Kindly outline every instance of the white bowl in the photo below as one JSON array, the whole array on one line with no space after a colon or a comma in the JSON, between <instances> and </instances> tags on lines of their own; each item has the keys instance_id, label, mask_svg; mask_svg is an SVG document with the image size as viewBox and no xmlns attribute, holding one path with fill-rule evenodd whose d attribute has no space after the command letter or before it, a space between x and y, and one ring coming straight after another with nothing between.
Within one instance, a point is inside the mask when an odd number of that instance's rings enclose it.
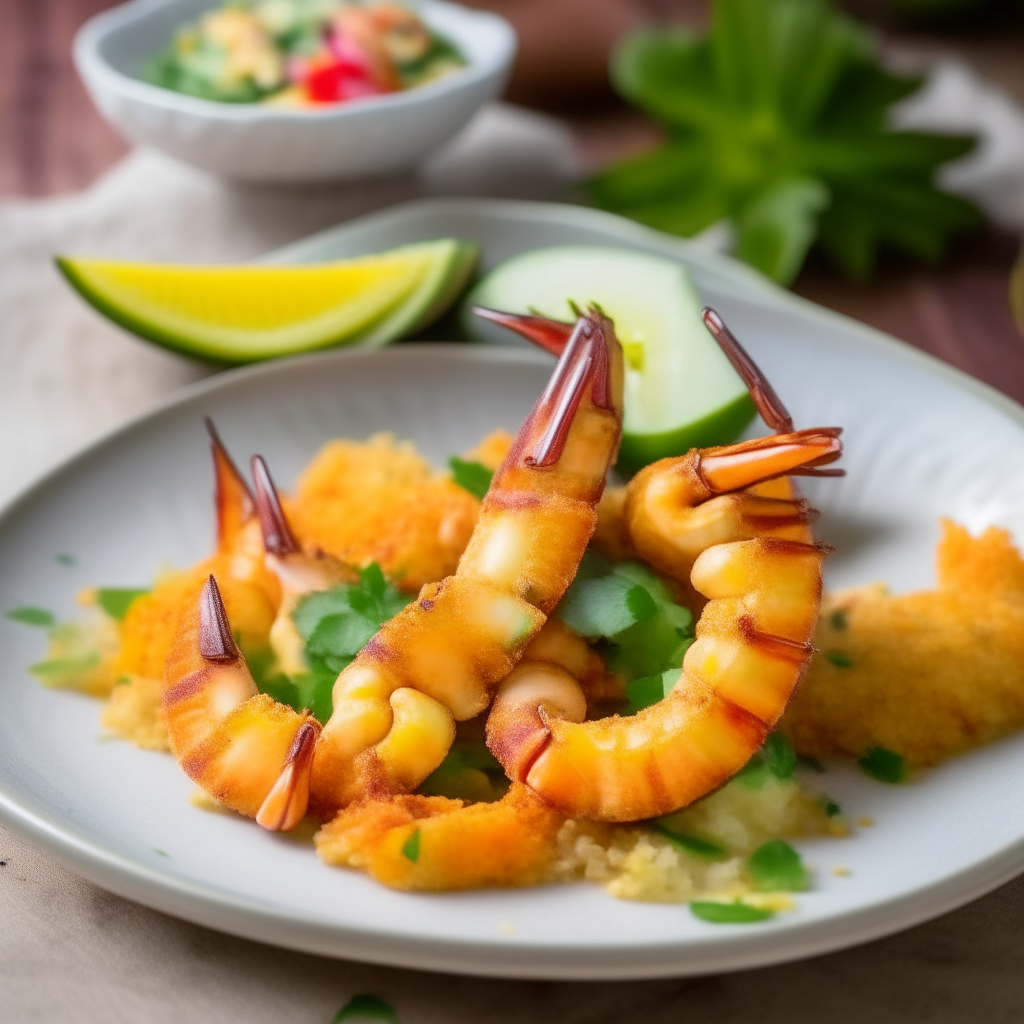
<instances>
[{"instance_id":1,"label":"white bowl","mask_svg":"<svg viewBox=\"0 0 1024 1024\"><path fill-rule=\"evenodd\" d=\"M76 35L73 50L76 66L98 110L129 140L151 145L185 162L236 180L282 182L352 179L402 171L414 166L454 136L484 103L498 95L505 85L516 50L515 32L502 17L435 0L426 0L416 8L430 27L456 44L468 65L435 82L408 91L307 110L278 109L257 104L218 103L177 93L140 80L144 61L168 45L178 27L216 4L216 0L136 0L90 19Z\"/></svg>"}]
</instances>

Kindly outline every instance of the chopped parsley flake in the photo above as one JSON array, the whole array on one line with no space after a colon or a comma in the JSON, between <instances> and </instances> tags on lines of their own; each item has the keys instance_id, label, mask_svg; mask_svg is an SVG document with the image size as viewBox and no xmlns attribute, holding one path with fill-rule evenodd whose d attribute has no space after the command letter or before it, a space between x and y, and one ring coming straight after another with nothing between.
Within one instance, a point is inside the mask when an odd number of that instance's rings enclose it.
<instances>
[{"instance_id":1,"label":"chopped parsley flake","mask_svg":"<svg viewBox=\"0 0 1024 1024\"><path fill-rule=\"evenodd\" d=\"M906 765L902 756L887 748L880 746L873 746L857 762L865 773L876 780L890 784L897 784L905 781L907 773Z\"/></svg>"},{"instance_id":2,"label":"chopped parsley flake","mask_svg":"<svg viewBox=\"0 0 1024 1024\"><path fill-rule=\"evenodd\" d=\"M678 832L662 819L657 819L652 822L654 830L685 851L708 860L717 861L726 859L728 852L719 844L691 835Z\"/></svg>"},{"instance_id":3,"label":"chopped parsley flake","mask_svg":"<svg viewBox=\"0 0 1024 1024\"><path fill-rule=\"evenodd\" d=\"M449 458L449 466L452 472L454 482L465 490L479 499L483 499L489 489L493 476L493 472L481 463L470 460L464 460L455 455Z\"/></svg>"},{"instance_id":4,"label":"chopped parsley flake","mask_svg":"<svg viewBox=\"0 0 1024 1024\"><path fill-rule=\"evenodd\" d=\"M331 1024L356 1024L361 1020L380 1022L387 1024L397 1024L398 1018L393 1008L384 1000L374 994L356 994L336 1013Z\"/></svg>"},{"instance_id":5,"label":"chopped parsley flake","mask_svg":"<svg viewBox=\"0 0 1024 1024\"><path fill-rule=\"evenodd\" d=\"M843 651L835 650L830 650L822 652L826 659L838 668L848 668L852 667L854 663L850 656Z\"/></svg>"},{"instance_id":6,"label":"chopped parsley flake","mask_svg":"<svg viewBox=\"0 0 1024 1024\"><path fill-rule=\"evenodd\" d=\"M774 839L763 844L750 857L747 864L747 870L758 888L764 891L802 891L807 889L809 884L807 871L797 851L784 840Z\"/></svg>"},{"instance_id":7,"label":"chopped parsley flake","mask_svg":"<svg viewBox=\"0 0 1024 1024\"><path fill-rule=\"evenodd\" d=\"M770 910L759 908L739 902L729 903L710 901L698 901L690 903L690 911L698 918L707 922L719 924L746 923L760 922L771 918L775 912Z\"/></svg>"},{"instance_id":8,"label":"chopped parsley flake","mask_svg":"<svg viewBox=\"0 0 1024 1024\"><path fill-rule=\"evenodd\" d=\"M401 851L403 856L413 863L417 862L420 850L420 830L417 826L413 831L403 845Z\"/></svg>"},{"instance_id":9,"label":"chopped parsley flake","mask_svg":"<svg viewBox=\"0 0 1024 1024\"><path fill-rule=\"evenodd\" d=\"M9 620L36 627L47 628L54 625L56 621L55 616L47 610L33 606L24 606L7 611L6 616Z\"/></svg>"},{"instance_id":10,"label":"chopped parsley flake","mask_svg":"<svg viewBox=\"0 0 1024 1024\"><path fill-rule=\"evenodd\" d=\"M124 619L131 605L136 599L149 593L147 589L111 588L102 588L97 590L97 602L104 612L113 619L120 621Z\"/></svg>"}]
</instances>

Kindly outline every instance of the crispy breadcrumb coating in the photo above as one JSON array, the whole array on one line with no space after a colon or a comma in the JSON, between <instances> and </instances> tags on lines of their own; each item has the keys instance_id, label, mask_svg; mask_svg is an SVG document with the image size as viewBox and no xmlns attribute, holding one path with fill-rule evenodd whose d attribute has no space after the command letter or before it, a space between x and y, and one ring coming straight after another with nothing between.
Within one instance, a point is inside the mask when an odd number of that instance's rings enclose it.
<instances>
[{"instance_id":1,"label":"crispy breadcrumb coating","mask_svg":"<svg viewBox=\"0 0 1024 1024\"><path fill-rule=\"evenodd\" d=\"M828 596L824 602L814 645L820 649L780 725L799 753L818 756L841 752L859 756L875 745L894 750L913 766L926 766L1024 727L1024 562L1006 531L992 526L976 539L962 527L943 519L943 535L936 553L938 589L892 596L879 584Z\"/></svg>"},{"instance_id":2,"label":"crispy breadcrumb coating","mask_svg":"<svg viewBox=\"0 0 1024 1024\"><path fill-rule=\"evenodd\" d=\"M435 471L410 442L396 442L392 434L375 434L365 444L339 439L326 444L300 477L293 500L287 504L287 512L299 539L359 568L376 561L398 588L415 594L423 585L452 574L474 528L481 504L474 496L453 482L449 474Z\"/></svg>"},{"instance_id":3,"label":"crispy breadcrumb coating","mask_svg":"<svg viewBox=\"0 0 1024 1024\"><path fill-rule=\"evenodd\" d=\"M440 891L497 886L527 886L540 882L557 854L557 835L565 817L548 807L524 785L516 783L499 802L465 805L463 801L437 797L411 795L355 804L343 810L317 833L315 840L318 855L327 863L360 868L391 888L425 891Z\"/></svg>"}]
</instances>

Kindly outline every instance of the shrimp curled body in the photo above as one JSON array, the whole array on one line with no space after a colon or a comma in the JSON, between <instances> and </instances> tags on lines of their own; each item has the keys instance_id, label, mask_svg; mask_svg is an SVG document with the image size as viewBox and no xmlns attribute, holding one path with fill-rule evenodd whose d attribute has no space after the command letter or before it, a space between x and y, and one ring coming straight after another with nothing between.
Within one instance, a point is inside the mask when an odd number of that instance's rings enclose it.
<instances>
[{"instance_id":1,"label":"shrimp curled body","mask_svg":"<svg viewBox=\"0 0 1024 1024\"><path fill-rule=\"evenodd\" d=\"M570 816L609 821L633 821L665 814L684 807L720 786L748 762L782 714L809 661L822 590L821 564L829 549L812 541L808 525L816 514L803 499L766 497L746 490L760 482L821 466L840 457L839 430L823 428L778 435L663 460L646 468L629 484L622 507L624 531L633 550L653 567L708 599L696 628L696 639L685 655L679 680L666 698L632 716L585 721L586 703L578 682L564 670L548 664L523 660L498 689L487 724L487 743L512 780L522 782L553 807Z\"/></svg>"},{"instance_id":2,"label":"shrimp curled body","mask_svg":"<svg viewBox=\"0 0 1024 1024\"><path fill-rule=\"evenodd\" d=\"M411 791L439 765L453 741L455 723L485 712L499 682L511 672L572 580L596 526L596 509L622 433L622 355L610 322L595 310L580 318L549 383L494 476L475 529L454 575L423 588L418 599L380 629L334 683L332 714L317 745L312 774L312 803L321 812L336 810L357 799Z\"/></svg>"}]
</instances>

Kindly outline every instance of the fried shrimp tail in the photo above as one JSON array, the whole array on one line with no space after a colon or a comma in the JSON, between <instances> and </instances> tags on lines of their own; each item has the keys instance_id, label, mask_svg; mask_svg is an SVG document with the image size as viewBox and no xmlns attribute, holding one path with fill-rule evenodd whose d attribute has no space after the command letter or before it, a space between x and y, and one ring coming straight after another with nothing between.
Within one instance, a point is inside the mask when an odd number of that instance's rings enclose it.
<instances>
[{"instance_id":1,"label":"fried shrimp tail","mask_svg":"<svg viewBox=\"0 0 1024 1024\"><path fill-rule=\"evenodd\" d=\"M295 626L292 613L301 598L308 593L326 590L340 583L353 583L359 580L355 570L336 559L319 552L312 554L305 552L294 534L285 515L279 495L264 459L256 454L250 462L256 489L255 504L267 569L279 580L281 595L277 615L270 631L269 640L279 669L291 675L298 675L308 670L303 653L305 642Z\"/></svg>"},{"instance_id":2,"label":"fried shrimp tail","mask_svg":"<svg viewBox=\"0 0 1024 1024\"><path fill-rule=\"evenodd\" d=\"M610 321L595 310L580 317L549 382L493 478L473 534L454 575L422 589L419 599L382 627L334 683L332 715L317 747L313 772L313 803L320 809L336 809L358 798L409 791L442 761L454 736L454 722L471 718L485 710L499 681L509 674L571 582L596 525L596 508L621 438L623 357Z\"/></svg>"},{"instance_id":3,"label":"fried shrimp tail","mask_svg":"<svg viewBox=\"0 0 1024 1024\"><path fill-rule=\"evenodd\" d=\"M250 817L272 831L293 829L306 812L312 748L320 727L308 714L299 714L259 693L233 635L215 577L209 576L194 607L186 615L167 659L163 704L173 753L187 775L223 805Z\"/></svg>"}]
</instances>

